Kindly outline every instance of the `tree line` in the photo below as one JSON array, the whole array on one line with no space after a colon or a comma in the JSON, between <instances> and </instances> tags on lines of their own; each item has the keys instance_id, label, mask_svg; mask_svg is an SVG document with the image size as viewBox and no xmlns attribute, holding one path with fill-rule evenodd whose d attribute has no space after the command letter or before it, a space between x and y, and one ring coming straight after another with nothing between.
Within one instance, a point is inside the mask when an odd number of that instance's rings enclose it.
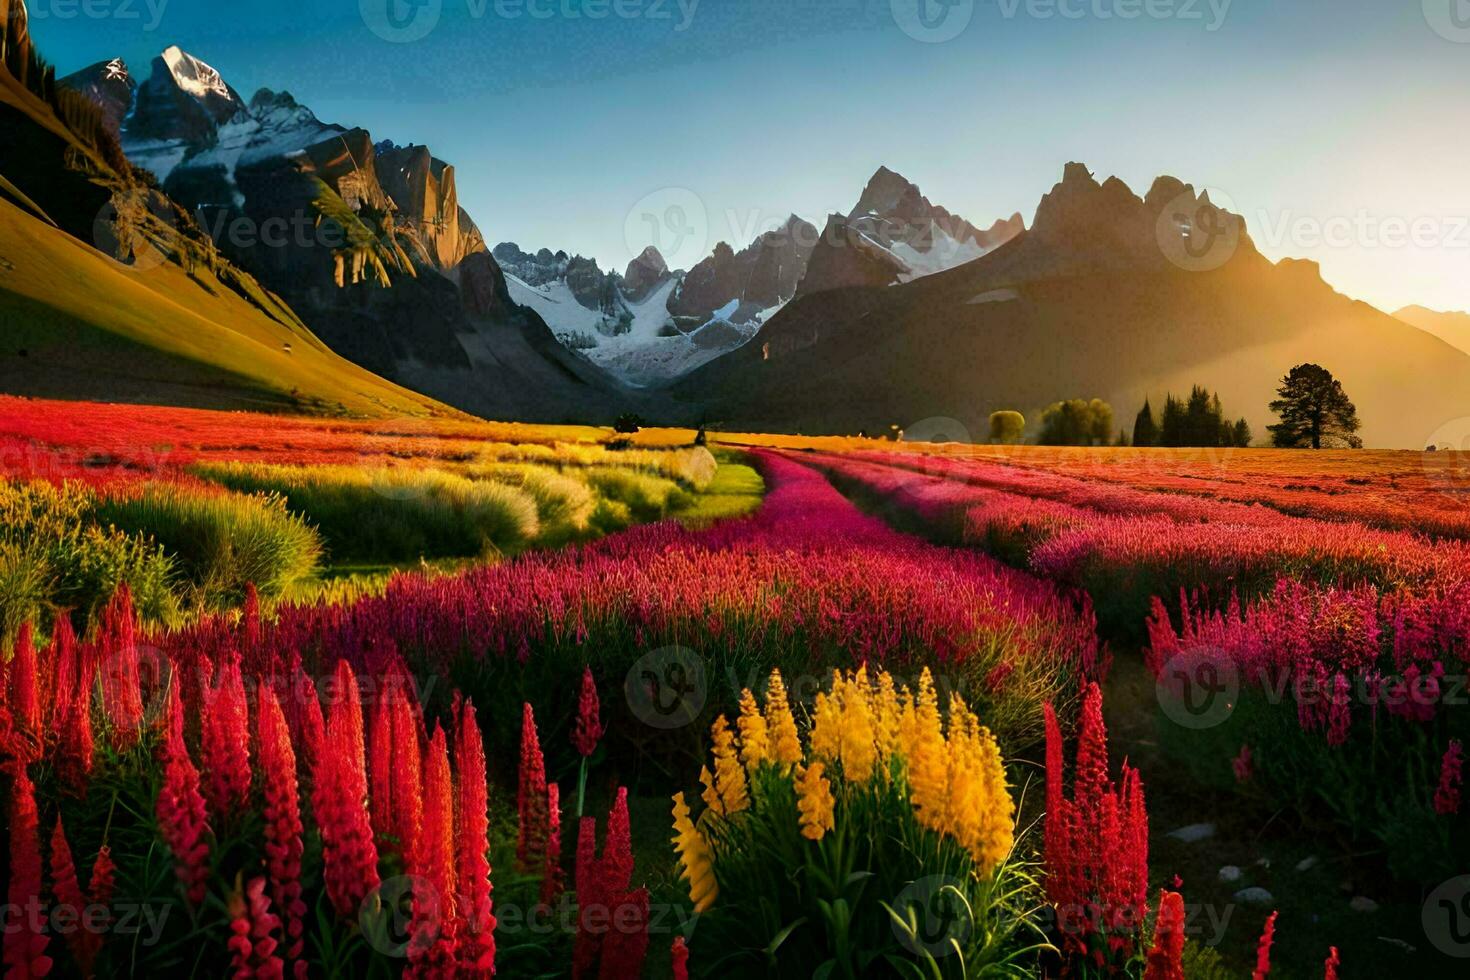
<instances>
[{"instance_id":1,"label":"tree line","mask_svg":"<svg viewBox=\"0 0 1470 980\"><path fill-rule=\"evenodd\" d=\"M1244 448L1253 445L1253 432L1246 418L1229 419L1218 393L1196 384L1186 399L1167 394L1162 411L1157 416L1148 398L1135 418L1132 434L1115 428L1114 410L1102 399L1075 399L1053 403L1043 413L1037 443L1044 446L1124 446L1182 448ZM1268 427L1272 446L1279 448L1362 448L1362 440L1356 435L1362 426L1355 406L1331 372L1317 364L1296 365L1281 381L1270 409L1281 421ZM1018 411L1000 411L990 416L990 443L1018 445L1024 441L1027 421Z\"/></svg>"}]
</instances>

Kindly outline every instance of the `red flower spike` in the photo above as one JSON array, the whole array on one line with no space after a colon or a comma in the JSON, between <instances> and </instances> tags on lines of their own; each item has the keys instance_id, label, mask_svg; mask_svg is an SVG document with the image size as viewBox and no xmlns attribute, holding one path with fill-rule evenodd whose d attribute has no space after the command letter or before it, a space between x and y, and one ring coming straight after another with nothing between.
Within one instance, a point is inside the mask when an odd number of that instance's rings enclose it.
<instances>
[{"instance_id":1,"label":"red flower spike","mask_svg":"<svg viewBox=\"0 0 1470 980\"><path fill-rule=\"evenodd\" d=\"M1444 816L1458 815L1461 807L1461 791L1463 779L1464 753L1461 740L1455 739L1450 742L1442 761L1440 778L1434 797L1434 808L1437 815Z\"/></svg>"},{"instance_id":2,"label":"red flower spike","mask_svg":"<svg viewBox=\"0 0 1470 980\"><path fill-rule=\"evenodd\" d=\"M408 952L409 964L404 976L410 978L453 977L457 958L457 926L455 906L454 794L444 731L436 725L423 764L424 790L424 819L413 864L416 876ZM422 887L427 893L417 893Z\"/></svg>"},{"instance_id":3,"label":"red flower spike","mask_svg":"<svg viewBox=\"0 0 1470 980\"><path fill-rule=\"evenodd\" d=\"M183 736L183 711L176 686L171 684L167 732L164 747L164 777L157 804L157 811L161 832L174 857L176 873L191 903L197 906L204 900L209 872L209 829L204 798L200 791L200 776L189 755Z\"/></svg>"},{"instance_id":4,"label":"red flower spike","mask_svg":"<svg viewBox=\"0 0 1470 980\"><path fill-rule=\"evenodd\" d=\"M270 901L265 895L266 881L262 876L251 881L242 894L238 891L230 897L229 906L231 937L227 943L231 952L231 963L235 980L283 980L284 964L277 952L279 945L280 920L272 911Z\"/></svg>"},{"instance_id":5,"label":"red flower spike","mask_svg":"<svg viewBox=\"0 0 1470 980\"><path fill-rule=\"evenodd\" d=\"M545 764L540 746L532 707L526 703L523 708L523 718L518 793L517 802L519 821L517 849L517 865L523 873L533 873L543 865L547 829Z\"/></svg>"},{"instance_id":6,"label":"red flower spike","mask_svg":"<svg viewBox=\"0 0 1470 980\"><path fill-rule=\"evenodd\" d=\"M367 806L368 789L365 768L361 703L355 676L346 661L339 661L334 682L335 688L321 758L314 772L314 808L323 843L323 874L329 898L339 917L355 917L364 898L379 886L378 857Z\"/></svg>"},{"instance_id":7,"label":"red flower spike","mask_svg":"<svg viewBox=\"0 0 1470 980\"><path fill-rule=\"evenodd\" d=\"M46 952L50 941L44 933L31 930L36 923L26 911L42 900L43 872L39 835L39 818L35 798L35 789L23 765L18 767L12 785L8 817L10 872L3 926L3 957L7 980L25 980L47 976L54 964Z\"/></svg>"},{"instance_id":8,"label":"red flower spike","mask_svg":"<svg viewBox=\"0 0 1470 980\"><path fill-rule=\"evenodd\" d=\"M1144 980L1185 980L1182 960L1185 942L1185 911L1182 894L1165 890L1160 892L1160 902L1153 943L1147 957Z\"/></svg>"},{"instance_id":9,"label":"red flower spike","mask_svg":"<svg viewBox=\"0 0 1470 980\"><path fill-rule=\"evenodd\" d=\"M572 744L584 758L589 757L595 752L597 745L605 731L600 719L600 706L595 682L590 667L585 667L579 695L577 720L572 736Z\"/></svg>"},{"instance_id":10,"label":"red flower spike","mask_svg":"<svg viewBox=\"0 0 1470 980\"><path fill-rule=\"evenodd\" d=\"M1252 975L1252 980L1265 980L1271 970L1270 952L1274 942L1274 932L1278 914L1273 911L1266 921L1263 933L1259 941L1257 955L1257 963Z\"/></svg>"},{"instance_id":11,"label":"red flower spike","mask_svg":"<svg viewBox=\"0 0 1470 980\"><path fill-rule=\"evenodd\" d=\"M563 890L561 859L561 809L559 797L559 786L552 782L547 789L547 801L548 823L541 895L541 902L549 906L559 897Z\"/></svg>"},{"instance_id":12,"label":"red flower spike","mask_svg":"<svg viewBox=\"0 0 1470 980\"><path fill-rule=\"evenodd\" d=\"M391 822L393 835L398 839L400 851L406 861L414 854L423 817L422 744L420 724L410 703L401 697L394 697L389 705L391 722L392 756L391 790Z\"/></svg>"},{"instance_id":13,"label":"red flower spike","mask_svg":"<svg viewBox=\"0 0 1470 980\"><path fill-rule=\"evenodd\" d=\"M303 846L297 763L284 714L274 694L263 682L258 689L257 734L260 768L264 784L264 837L270 896L273 905L283 917L284 956L295 963L298 971L303 970L304 924L307 907L302 895L301 876Z\"/></svg>"},{"instance_id":14,"label":"red flower spike","mask_svg":"<svg viewBox=\"0 0 1470 980\"><path fill-rule=\"evenodd\" d=\"M491 867L488 859L489 839L487 769L482 737L473 705L466 703L459 714L455 750L455 762L458 775L456 814L456 884L458 889L457 910L461 926L459 942L459 973L465 978L486 978L494 975L496 947L494 933L496 925L492 902Z\"/></svg>"},{"instance_id":15,"label":"red flower spike","mask_svg":"<svg viewBox=\"0 0 1470 980\"><path fill-rule=\"evenodd\" d=\"M671 960L673 980L689 980L688 964L689 956L689 951L684 937L680 936L674 939L671 948Z\"/></svg>"},{"instance_id":16,"label":"red flower spike","mask_svg":"<svg viewBox=\"0 0 1470 980\"><path fill-rule=\"evenodd\" d=\"M219 819L241 812L248 806L251 786L248 707L238 658L230 657L219 671L216 685L209 694L210 702L201 719L201 745L206 778L204 788L211 811Z\"/></svg>"},{"instance_id":17,"label":"red flower spike","mask_svg":"<svg viewBox=\"0 0 1470 980\"><path fill-rule=\"evenodd\" d=\"M1324 980L1338 980L1338 969L1340 965L1339 951L1336 947L1332 947L1328 957L1324 965Z\"/></svg>"}]
</instances>

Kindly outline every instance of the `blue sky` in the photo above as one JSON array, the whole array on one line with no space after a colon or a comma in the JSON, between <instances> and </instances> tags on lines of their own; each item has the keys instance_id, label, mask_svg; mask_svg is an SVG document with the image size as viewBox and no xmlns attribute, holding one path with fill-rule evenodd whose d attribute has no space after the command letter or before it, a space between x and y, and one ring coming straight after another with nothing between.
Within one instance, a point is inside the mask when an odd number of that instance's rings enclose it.
<instances>
[{"instance_id":1,"label":"blue sky","mask_svg":"<svg viewBox=\"0 0 1470 980\"><path fill-rule=\"evenodd\" d=\"M1388 309L1415 302L1440 308L1470 309L1470 138L1463 98L1470 85L1470 3L1462 0L1136 0L945 0L824 0L628 0L253 0L233 6L188 0L31 0L34 33L44 55L64 72L120 55L141 75L157 52L173 42L212 64L247 98L259 87L287 88L325 120L367 128L377 137L425 144L457 167L462 200L490 240L579 251L619 269L650 240L639 216L679 206L686 256L726 238L738 246L795 211L819 224L826 212L850 209L871 172L885 164L914 180L930 198L981 225L1019 210L1028 220L1069 159L1085 161L1101 178L1115 173L1141 193L1161 173L1210 187L1245 215L1263 252L1317 259L1338 289ZM432 26L423 37L400 44L386 40L385 2L410 29ZM929 44L905 32L920 1L945 40Z\"/></svg>"}]
</instances>

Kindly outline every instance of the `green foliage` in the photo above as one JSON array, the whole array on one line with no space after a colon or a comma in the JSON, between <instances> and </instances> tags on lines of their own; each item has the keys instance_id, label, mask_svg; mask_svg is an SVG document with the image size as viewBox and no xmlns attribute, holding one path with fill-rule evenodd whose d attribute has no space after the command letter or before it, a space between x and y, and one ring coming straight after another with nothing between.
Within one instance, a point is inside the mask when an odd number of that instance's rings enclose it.
<instances>
[{"instance_id":1,"label":"green foliage","mask_svg":"<svg viewBox=\"0 0 1470 980\"><path fill-rule=\"evenodd\" d=\"M63 610L74 610L80 627L85 627L121 584L128 583L141 616L151 623L172 623L179 609L170 587L175 567L147 534L132 534L99 525L93 517L95 493L78 483L58 487L44 482L4 482L0 484L0 640L8 644L24 621L32 621L45 632L55 614Z\"/></svg>"},{"instance_id":2,"label":"green foliage","mask_svg":"<svg viewBox=\"0 0 1470 980\"><path fill-rule=\"evenodd\" d=\"M1025 432L1026 420L1020 412L1010 411L998 411L991 415L989 421L989 439L991 443L1003 445L1016 445L1021 443Z\"/></svg>"},{"instance_id":3,"label":"green foliage","mask_svg":"<svg viewBox=\"0 0 1470 980\"><path fill-rule=\"evenodd\" d=\"M680 512L679 519L687 525L704 526L715 521L746 516L759 508L765 495L765 481L752 466L727 461L720 466L717 476L695 500L690 507Z\"/></svg>"},{"instance_id":4,"label":"green foliage","mask_svg":"<svg viewBox=\"0 0 1470 980\"><path fill-rule=\"evenodd\" d=\"M1362 427L1355 407L1340 383L1327 369L1311 363L1295 366L1283 380L1278 390L1278 398L1270 404L1270 409L1280 417L1280 423L1269 427L1276 448L1362 448L1362 441L1356 434Z\"/></svg>"},{"instance_id":5,"label":"green foliage","mask_svg":"<svg viewBox=\"0 0 1470 980\"><path fill-rule=\"evenodd\" d=\"M1203 387L1195 385L1187 401L1180 401L1171 394L1167 396L1161 425L1155 433L1150 431L1152 413L1147 401L1135 427L1135 445L1144 445L1137 434L1140 428L1152 435L1148 444L1166 447L1248 447L1251 441L1251 428L1244 418L1232 423L1226 416L1217 393L1213 394ZM1150 417L1145 427L1145 413Z\"/></svg>"},{"instance_id":6,"label":"green foliage","mask_svg":"<svg viewBox=\"0 0 1470 980\"><path fill-rule=\"evenodd\" d=\"M1187 941L1181 961L1186 980L1238 980L1237 975L1226 966L1220 954L1215 948L1192 941Z\"/></svg>"},{"instance_id":7,"label":"green foliage","mask_svg":"<svg viewBox=\"0 0 1470 980\"><path fill-rule=\"evenodd\" d=\"M279 494L290 513L315 525L325 540L334 562L414 562L421 559L466 558L521 550L540 534L537 503L530 492L504 483L470 479L437 469L386 468L374 469L343 466L314 466L296 467L236 463L196 466L195 473L238 492Z\"/></svg>"},{"instance_id":8,"label":"green foliage","mask_svg":"<svg viewBox=\"0 0 1470 980\"><path fill-rule=\"evenodd\" d=\"M94 511L97 520L135 534L150 534L174 560L197 607L220 608L238 603L251 583L268 599L282 595L292 584L316 574L322 555L321 539L305 521L287 510L286 501L278 496L229 494L172 483L147 483L98 498Z\"/></svg>"},{"instance_id":9,"label":"green foliage","mask_svg":"<svg viewBox=\"0 0 1470 980\"><path fill-rule=\"evenodd\" d=\"M1043 412L1040 444L1048 446L1107 446L1113 437L1113 411L1110 405L1099 399L1088 401L1076 399L1070 401L1054 403Z\"/></svg>"},{"instance_id":10,"label":"green foliage","mask_svg":"<svg viewBox=\"0 0 1470 980\"><path fill-rule=\"evenodd\" d=\"M1159 437L1159 428L1149 401L1146 397L1145 403L1136 418L1133 432L1132 443L1134 447L1152 447L1156 445Z\"/></svg>"},{"instance_id":11,"label":"green foliage","mask_svg":"<svg viewBox=\"0 0 1470 980\"><path fill-rule=\"evenodd\" d=\"M597 467L586 470L584 475L590 485L603 497L626 506L637 521L659 520L669 515L672 511L688 505L692 499L675 481L618 467Z\"/></svg>"}]
</instances>

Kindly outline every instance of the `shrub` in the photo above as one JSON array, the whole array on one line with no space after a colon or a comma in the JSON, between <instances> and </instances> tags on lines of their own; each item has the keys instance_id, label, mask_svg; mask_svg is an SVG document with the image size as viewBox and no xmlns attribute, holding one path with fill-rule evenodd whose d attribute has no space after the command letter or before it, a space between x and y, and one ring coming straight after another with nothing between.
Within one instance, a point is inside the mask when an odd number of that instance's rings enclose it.
<instances>
[{"instance_id":1,"label":"shrub","mask_svg":"<svg viewBox=\"0 0 1470 980\"><path fill-rule=\"evenodd\" d=\"M590 530L598 502L597 495L585 482L568 473L564 473L548 467L522 464L499 464L473 470L474 477L517 487L528 495L535 503L540 524L538 543L545 545L559 545L586 535Z\"/></svg>"},{"instance_id":2,"label":"shrub","mask_svg":"<svg viewBox=\"0 0 1470 980\"><path fill-rule=\"evenodd\" d=\"M586 471L586 480L604 497L627 506L638 521L657 520L667 516L670 511L690 503L690 498L674 481L643 473L616 467L596 467Z\"/></svg>"},{"instance_id":3,"label":"shrub","mask_svg":"<svg viewBox=\"0 0 1470 980\"><path fill-rule=\"evenodd\" d=\"M320 538L304 520L288 511L285 500L279 496L230 494L178 484L150 482L113 490L98 499L93 511L98 521L134 534L151 534L172 558L199 605L208 609L241 602L248 586L253 584L263 596L274 598L284 593L292 584L317 572L323 551Z\"/></svg>"},{"instance_id":4,"label":"shrub","mask_svg":"<svg viewBox=\"0 0 1470 980\"><path fill-rule=\"evenodd\" d=\"M174 566L148 536L100 527L90 516L95 503L93 492L79 484L54 485L40 481L24 483L0 482L0 641L9 642L23 622L30 620L47 630L51 616L58 610L75 610L81 627L85 628L120 585L127 583L145 620L162 625L177 618L177 603L170 588Z\"/></svg>"},{"instance_id":5,"label":"shrub","mask_svg":"<svg viewBox=\"0 0 1470 980\"><path fill-rule=\"evenodd\" d=\"M992 443L1004 445L1013 445L1020 444L1024 436L1026 422L1024 417L1021 413L1013 411L1001 411L991 414L989 422L989 438Z\"/></svg>"},{"instance_id":6,"label":"shrub","mask_svg":"<svg viewBox=\"0 0 1470 980\"><path fill-rule=\"evenodd\" d=\"M472 480L440 470L399 468L366 469L342 466L291 467L245 464L197 466L196 473L238 491L281 494L289 510L317 526L335 562L411 562L423 559L465 557L519 550L540 533L536 502L523 490L500 483Z\"/></svg>"}]
</instances>

